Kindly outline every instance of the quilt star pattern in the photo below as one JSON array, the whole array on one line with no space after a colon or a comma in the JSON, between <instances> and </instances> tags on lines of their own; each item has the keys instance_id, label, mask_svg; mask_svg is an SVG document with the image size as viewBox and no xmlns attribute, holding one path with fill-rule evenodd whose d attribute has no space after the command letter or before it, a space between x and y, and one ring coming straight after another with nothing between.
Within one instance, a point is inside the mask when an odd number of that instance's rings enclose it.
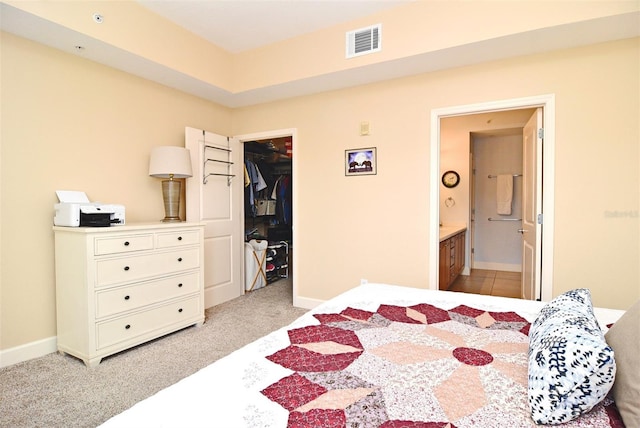
<instances>
[{"instance_id":1,"label":"quilt star pattern","mask_svg":"<svg viewBox=\"0 0 640 428\"><path fill-rule=\"evenodd\" d=\"M396 306L383 304L374 312L350 308L337 313L314 314L319 324L288 330L289 346L265 357L271 362L291 370L291 374L280 379L262 390L262 394L289 412L288 427L337 427L428 428L497 427L534 427L527 404L527 370L529 322L515 312L493 312L462 305L446 310L427 304ZM606 399L589 413L561 426L624 427L611 399Z\"/></svg>"}]
</instances>

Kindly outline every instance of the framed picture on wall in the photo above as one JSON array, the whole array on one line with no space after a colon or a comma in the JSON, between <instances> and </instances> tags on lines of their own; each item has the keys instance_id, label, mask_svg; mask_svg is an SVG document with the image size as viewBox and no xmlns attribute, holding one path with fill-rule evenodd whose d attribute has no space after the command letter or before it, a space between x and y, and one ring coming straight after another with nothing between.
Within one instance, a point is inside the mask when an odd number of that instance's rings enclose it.
<instances>
[{"instance_id":1,"label":"framed picture on wall","mask_svg":"<svg viewBox=\"0 0 640 428\"><path fill-rule=\"evenodd\" d=\"M371 148L366 148L345 150L345 176L374 175L377 173L377 168L376 147Z\"/></svg>"}]
</instances>

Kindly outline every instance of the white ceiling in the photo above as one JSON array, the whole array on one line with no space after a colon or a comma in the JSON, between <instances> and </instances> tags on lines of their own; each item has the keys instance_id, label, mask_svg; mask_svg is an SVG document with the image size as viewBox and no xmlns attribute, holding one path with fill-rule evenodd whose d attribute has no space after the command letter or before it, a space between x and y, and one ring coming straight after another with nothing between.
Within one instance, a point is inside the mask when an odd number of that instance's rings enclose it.
<instances>
[{"instance_id":1,"label":"white ceiling","mask_svg":"<svg viewBox=\"0 0 640 428\"><path fill-rule=\"evenodd\" d=\"M407 76L496 60L640 36L640 13L631 13L546 28L449 48L400 59L332 73L238 93L231 92L67 28L9 5L0 0L0 29L52 47L194 95L228 107L240 107ZM174 21L225 49L235 52L284 39L360 17L408 2L400 0L291 0L287 1L269 0L138 0L159 13L166 14ZM74 48L79 45L85 48L80 52Z\"/></svg>"},{"instance_id":2,"label":"white ceiling","mask_svg":"<svg viewBox=\"0 0 640 428\"><path fill-rule=\"evenodd\" d=\"M416 0L351 0L347 1L327 0L290 0L286 1L276 0L136 0L139 4L185 28L229 52L236 53L284 40L373 14L380 11L401 5Z\"/></svg>"}]
</instances>

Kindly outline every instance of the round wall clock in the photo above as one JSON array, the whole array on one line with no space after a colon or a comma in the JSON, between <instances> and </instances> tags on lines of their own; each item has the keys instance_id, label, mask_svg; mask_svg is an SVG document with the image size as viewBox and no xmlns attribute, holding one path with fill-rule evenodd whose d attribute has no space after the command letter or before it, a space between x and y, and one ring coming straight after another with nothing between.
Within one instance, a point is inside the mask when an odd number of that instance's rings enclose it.
<instances>
[{"instance_id":1,"label":"round wall clock","mask_svg":"<svg viewBox=\"0 0 640 428\"><path fill-rule=\"evenodd\" d=\"M458 173L454 171L446 171L442 176L442 182L444 186L448 188L452 188L456 187L459 183L460 179L460 177Z\"/></svg>"}]
</instances>

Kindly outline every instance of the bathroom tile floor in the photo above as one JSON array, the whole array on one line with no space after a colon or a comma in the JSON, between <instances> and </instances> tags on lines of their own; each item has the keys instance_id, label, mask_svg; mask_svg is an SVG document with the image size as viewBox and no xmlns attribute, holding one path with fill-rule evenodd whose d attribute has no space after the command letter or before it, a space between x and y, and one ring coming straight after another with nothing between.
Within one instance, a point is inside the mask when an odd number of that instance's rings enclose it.
<instances>
[{"instance_id":1,"label":"bathroom tile floor","mask_svg":"<svg viewBox=\"0 0 640 428\"><path fill-rule=\"evenodd\" d=\"M449 287L448 291L453 291L488 295L519 298L521 297L521 272L511 272L488 270L472 269L470 276L459 275L455 282Z\"/></svg>"}]
</instances>

